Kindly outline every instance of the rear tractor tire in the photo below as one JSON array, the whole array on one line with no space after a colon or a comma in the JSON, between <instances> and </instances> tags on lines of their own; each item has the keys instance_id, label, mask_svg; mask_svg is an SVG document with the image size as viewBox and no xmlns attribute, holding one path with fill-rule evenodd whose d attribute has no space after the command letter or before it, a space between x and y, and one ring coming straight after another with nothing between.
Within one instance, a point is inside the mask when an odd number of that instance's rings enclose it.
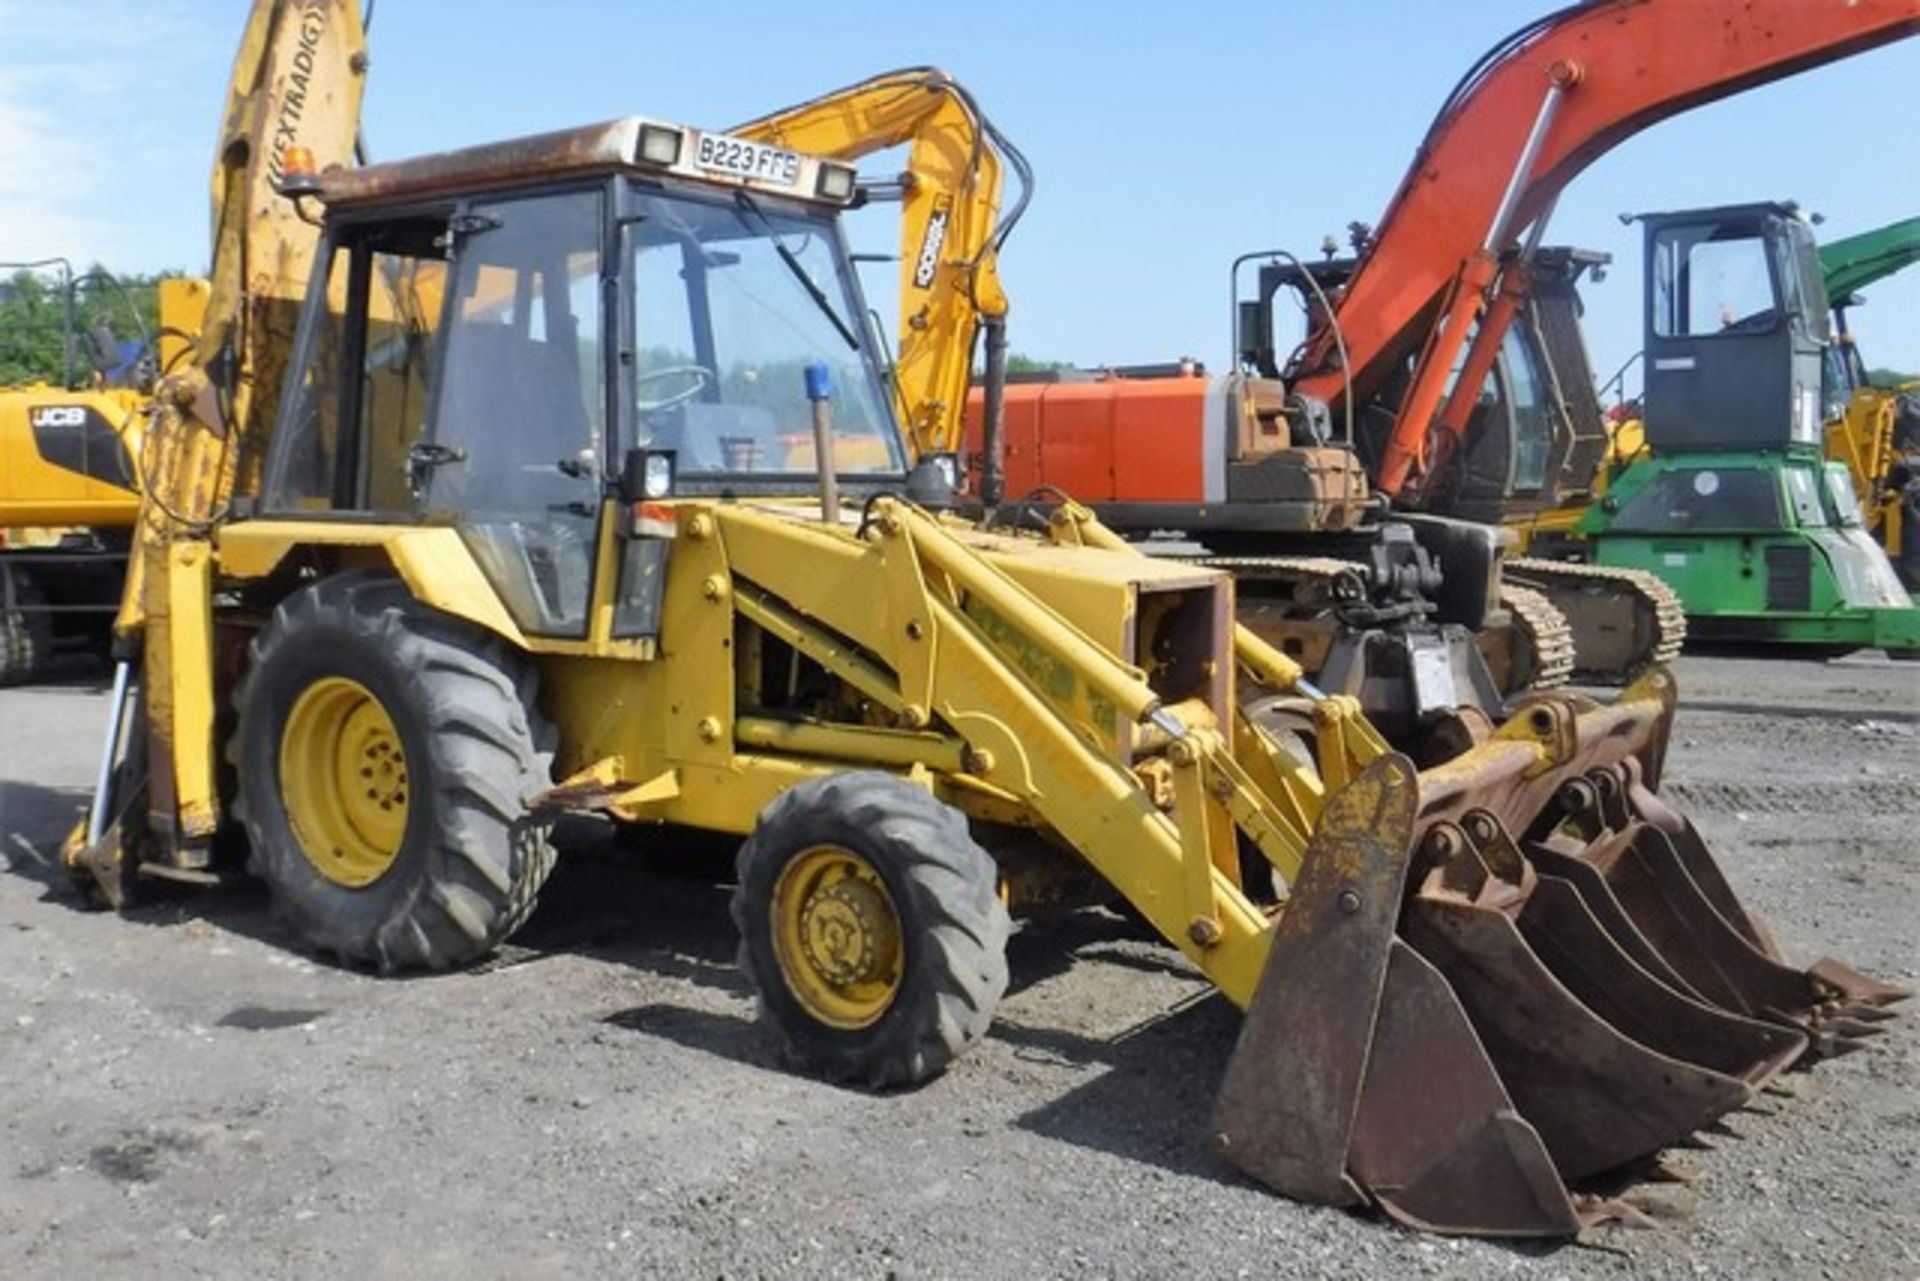
<instances>
[{"instance_id":1,"label":"rear tractor tire","mask_svg":"<svg viewBox=\"0 0 1920 1281\"><path fill-rule=\"evenodd\" d=\"M965 817L919 787L879 772L845 772L807 781L782 794L767 807L739 854L732 914L741 936L739 964L759 993L761 1015L800 1064L833 1080L858 1080L873 1088L913 1085L931 1078L985 1034L1008 980L1005 950L1011 922L998 894L998 868L971 836Z\"/></svg>"},{"instance_id":2,"label":"rear tractor tire","mask_svg":"<svg viewBox=\"0 0 1920 1281\"><path fill-rule=\"evenodd\" d=\"M0 609L0 688L32 682L39 677L51 655L53 638L51 620L44 593L26 572L15 571L12 575L14 610Z\"/></svg>"},{"instance_id":3,"label":"rear tractor tire","mask_svg":"<svg viewBox=\"0 0 1920 1281\"><path fill-rule=\"evenodd\" d=\"M549 820L528 813L527 801L550 783L550 729L534 709L534 671L496 638L418 603L400 582L384 573L358 572L330 577L287 598L251 645L248 673L235 694L240 720L231 755L239 776L238 811L250 844L249 869L269 887L275 915L302 948L387 972L453 968L482 958L524 922L554 861Z\"/></svg>"}]
</instances>

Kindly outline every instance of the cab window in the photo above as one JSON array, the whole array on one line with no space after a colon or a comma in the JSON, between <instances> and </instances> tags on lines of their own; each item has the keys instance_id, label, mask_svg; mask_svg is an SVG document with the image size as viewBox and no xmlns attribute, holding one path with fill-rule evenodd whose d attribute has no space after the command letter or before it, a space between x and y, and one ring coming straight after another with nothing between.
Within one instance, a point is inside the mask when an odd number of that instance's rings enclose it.
<instances>
[{"instance_id":1,"label":"cab window","mask_svg":"<svg viewBox=\"0 0 1920 1281\"><path fill-rule=\"evenodd\" d=\"M308 513L330 511L406 514L417 509L417 497L409 483L409 457L424 431L435 381L439 326L447 282L444 217L430 215L342 229L322 255L327 267L317 277L296 349L297 375L289 388L263 493L266 509Z\"/></svg>"},{"instance_id":2,"label":"cab window","mask_svg":"<svg viewBox=\"0 0 1920 1281\"><path fill-rule=\"evenodd\" d=\"M1766 243L1758 224L1749 219L1717 224L1678 226L1661 230L1655 237L1652 310L1655 336L1678 337L1766 331L1777 323L1779 312Z\"/></svg>"}]
</instances>

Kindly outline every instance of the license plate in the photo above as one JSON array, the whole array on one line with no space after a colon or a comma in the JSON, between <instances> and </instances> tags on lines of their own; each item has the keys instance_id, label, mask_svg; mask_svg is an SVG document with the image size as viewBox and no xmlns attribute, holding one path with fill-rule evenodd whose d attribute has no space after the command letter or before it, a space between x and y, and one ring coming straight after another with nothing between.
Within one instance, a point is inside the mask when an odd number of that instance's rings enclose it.
<instances>
[{"instance_id":1,"label":"license plate","mask_svg":"<svg viewBox=\"0 0 1920 1281\"><path fill-rule=\"evenodd\" d=\"M801 157L792 151L718 134L701 134L695 156L699 168L735 176L764 180L790 186L798 181Z\"/></svg>"}]
</instances>

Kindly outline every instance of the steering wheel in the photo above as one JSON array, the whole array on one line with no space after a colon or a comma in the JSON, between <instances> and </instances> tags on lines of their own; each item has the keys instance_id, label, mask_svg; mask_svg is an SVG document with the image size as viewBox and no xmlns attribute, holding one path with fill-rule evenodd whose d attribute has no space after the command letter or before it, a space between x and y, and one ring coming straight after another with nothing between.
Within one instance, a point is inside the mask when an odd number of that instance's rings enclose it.
<instances>
[{"instance_id":1,"label":"steering wheel","mask_svg":"<svg viewBox=\"0 0 1920 1281\"><path fill-rule=\"evenodd\" d=\"M692 399L717 380L712 370L699 364L682 364L661 367L636 375L634 382L636 396L635 407L640 412L651 412L672 407ZM639 394L641 388L649 384L675 378L687 378L689 384L683 389L656 400L649 400Z\"/></svg>"}]
</instances>

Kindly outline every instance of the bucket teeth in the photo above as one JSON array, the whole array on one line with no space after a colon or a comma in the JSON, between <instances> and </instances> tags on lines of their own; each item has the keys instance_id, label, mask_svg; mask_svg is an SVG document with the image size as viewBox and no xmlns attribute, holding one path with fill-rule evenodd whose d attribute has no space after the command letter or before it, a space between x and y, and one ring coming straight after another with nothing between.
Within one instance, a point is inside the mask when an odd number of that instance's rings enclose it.
<instances>
[{"instance_id":1,"label":"bucket teeth","mask_svg":"<svg viewBox=\"0 0 1920 1281\"><path fill-rule=\"evenodd\" d=\"M1910 998L1909 990L1870 979L1833 958L1824 958L1808 968L1807 973L1861 1013L1874 1018L1892 1018L1892 1012L1883 1008Z\"/></svg>"},{"instance_id":2,"label":"bucket teeth","mask_svg":"<svg viewBox=\"0 0 1920 1281\"><path fill-rule=\"evenodd\" d=\"M1427 1231L1500 1236L1572 1236L1599 1222L1648 1222L1630 1203L1571 1192L1567 1183L1645 1163L1667 1148L1705 1148L1792 1064L1852 1052L1880 1031L1905 992L1829 959L1802 970L1787 964L1765 923L1744 908L1693 826L1643 783L1639 758L1615 745L1599 761L1565 762L1553 776L1511 775L1476 794L1456 771L1427 797L1409 761L1383 756L1328 800L1285 908L1224 1082L1215 1121L1222 1152L1243 1170L1290 1196L1335 1205L1369 1199L1398 1221Z\"/></svg>"},{"instance_id":3,"label":"bucket teeth","mask_svg":"<svg viewBox=\"0 0 1920 1281\"><path fill-rule=\"evenodd\" d=\"M1578 1000L1601 1019L1655 1051L1736 1078L1757 1089L1770 1081L1802 1054L1808 1039L1799 1031L1729 1013L1671 986L1640 966L1603 926L1580 891L1570 881L1543 875L1518 922L1527 943Z\"/></svg>"},{"instance_id":4,"label":"bucket teeth","mask_svg":"<svg viewBox=\"0 0 1920 1281\"><path fill-rule=\"evenodd\" d=\"M1563 1178L1578 1178L1606 1171L1655 1152L1746 1102L1751 1092L1746 1082L1660 1054L1626 1035L1583 1005L1529 946L1514 922L1499 912L1422 895L1411 905L1401 930L1416 949L1439 969L1460 999L1519 1111L1539 1132Z\"/></svg>"}]
</instances>

